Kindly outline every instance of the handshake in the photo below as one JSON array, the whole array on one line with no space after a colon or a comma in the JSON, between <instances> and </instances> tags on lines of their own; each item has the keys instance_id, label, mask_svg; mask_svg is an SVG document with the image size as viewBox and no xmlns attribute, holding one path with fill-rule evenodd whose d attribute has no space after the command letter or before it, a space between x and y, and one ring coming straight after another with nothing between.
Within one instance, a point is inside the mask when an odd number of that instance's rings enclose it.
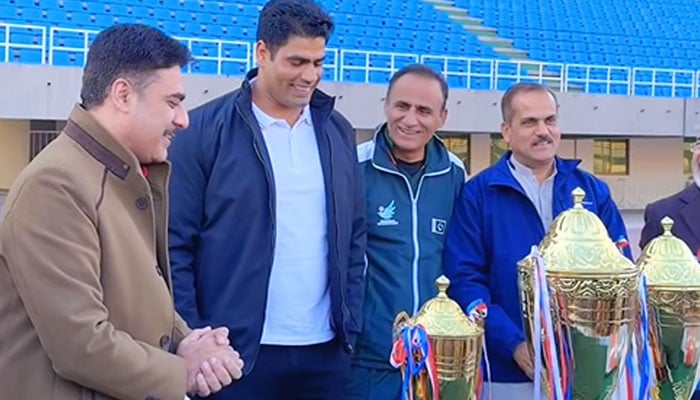
<instances>
[{"instance_id":1,"label":"handshake","mask_svg":"<svg viewBox=\"0 0 700 400\"><path fill-rule=\"evenodd\" d=\"M229 344L228 329L224 327L214 329L208 327L194 330L180 342L176 354L184 359L186 364L187 378L187 393L205 397L220 390L242 376L243 362L239 354Z\"/></svg>"}]
</instances>

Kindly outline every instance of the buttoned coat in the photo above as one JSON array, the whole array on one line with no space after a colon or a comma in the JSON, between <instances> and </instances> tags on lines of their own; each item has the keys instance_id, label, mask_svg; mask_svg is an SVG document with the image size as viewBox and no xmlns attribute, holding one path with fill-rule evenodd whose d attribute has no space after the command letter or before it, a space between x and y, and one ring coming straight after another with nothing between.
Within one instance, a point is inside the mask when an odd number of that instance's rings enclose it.
<instances>
[{"instance_id":1,"label":"buttoned coat","mask_svg":"<svg viewBox=\"0 0 700 400\"><path fill-rule=\"evenodd\" d=\"M150 165L146 177L134 155L122 146L81 107L76 105L64 131L29 164L13 184L4 207L4 219L0 227L0 398L43 400L118 399L136 400L153 399L182 400L185 395L186 373L184 360L172 353L178 343L190 330L174 310L167 254L168 164Z\"/></svg>"},{"instance_id":2,"label":"buttoned coat","mask_svg":"<svg viewBox=\"0 0 700 400\"><path fill-rule=\"evenodd\" d=\"M644 248L652 239L662 234L663 230L661 224L661 220L668 215L674 222L672 229L673 234L683 240L690 248L694 254L700 256L700 188L694 183L681 191L673 195L650 204L646 207L644 216L645 224L642 230L640 238L640 248Z\"/></svg>"}]
</instances>

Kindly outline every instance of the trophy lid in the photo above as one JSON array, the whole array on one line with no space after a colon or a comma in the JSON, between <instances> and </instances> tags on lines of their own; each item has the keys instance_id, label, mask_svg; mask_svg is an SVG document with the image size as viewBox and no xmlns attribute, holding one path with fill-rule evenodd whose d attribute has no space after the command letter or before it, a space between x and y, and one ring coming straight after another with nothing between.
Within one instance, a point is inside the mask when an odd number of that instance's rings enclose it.
<instances>
[{"instance_id":1,"label":"trophy lid","mask_svg":"<svg viewBox=\"0 0 700 400\"><path fill-rule=\"evenodd\" d=\"M561 273L580 273L598 275L634 274L638 271L636 266L624 256L610 238L607 229L597 215L583 207L583 200L586 193L580 188L576 188L571 192L575 204L572 208L561 213L553 222L549 231L540 244L540 250L545 261L548 272Z\"/></svg>"},{"instance_id":2,"label":"trophy lid","mask_svg":"<svg viewBox=\"0 0 700 400\"><path fill-rule=\"evenodd\" d=\"M668 217L664 217L661 222L663 233L649 242L645 247L639 260L638 264L646 278L648 286L656 286L686 288L695 287L700 288L700 265L687 244L672 234L673 220Z\"/></svg>"},{"instance_id":3,"label":"trophy lid","mask_svg":"<svg viewBox=\"0 0 700 400\"><path fill-rule=\"evenodd\" d=\"M483 335L483 329L476 323L469 320L458 304L447 296L447 288L449 287L450 281L444 275L439 277L436 281L438 292L437 296L427 302L422 306L415 319L415 323L423 326L430 337L471 337Z\"/></svg>"}]
</instances>

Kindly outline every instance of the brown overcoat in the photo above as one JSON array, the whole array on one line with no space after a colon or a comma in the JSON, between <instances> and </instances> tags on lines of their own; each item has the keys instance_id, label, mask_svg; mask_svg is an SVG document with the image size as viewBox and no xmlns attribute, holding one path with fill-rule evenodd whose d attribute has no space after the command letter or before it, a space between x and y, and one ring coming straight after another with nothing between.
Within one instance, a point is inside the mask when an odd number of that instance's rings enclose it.
<instances>
[{"instance_id":1,"label":"brown overcoat","mask_svg":"<svg viewBox=\"0 0 700 400\"><path fill-rule=\"evenodd\" d=\"M0 226L0 398L24 400L143 399L182 400L185 394L186 376L184 360L171 352L189 331L173 307L167 249L168 181L170 167L167 163L151 165L146 179L135 156L124 148L85 110L76 105L64 131L25 168L11 188L4 207L4 219Z\"/></svg>"}]
</instances>

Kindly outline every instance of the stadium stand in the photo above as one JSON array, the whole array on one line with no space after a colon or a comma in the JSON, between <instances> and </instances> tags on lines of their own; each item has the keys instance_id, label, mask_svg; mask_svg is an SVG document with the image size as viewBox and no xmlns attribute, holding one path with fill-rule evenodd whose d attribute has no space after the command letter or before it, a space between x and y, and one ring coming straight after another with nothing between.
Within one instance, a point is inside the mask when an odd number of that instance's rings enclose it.
<instances>
[{"instance_id":1,"label":"stadium stand","mask_svg":"<svg viewBox=\"0 0 700 400\"><path fill-rule=\"evenodd\" d=\"M699 80L693 63L700 57L700 44L694 23L700 14L700 2L693 0L620 0L611 3L603 0L541 0L536 2L465 0L321 0L322 5L333 14L338 28L330 41L325 72L325 79L354 82L385 83L393 71L410 62L424 62L443 72L451 86L474 89L503 89L517 81L531 80L547 83L559 90L578 90L590 93L676 97L697 97ZM186 42L198 61L190 67L190 72L213 74L240 75L253 65L252 52L258 13L265 1L159 0L90 1L86 0L0 0L0 62L45 63L58 66L83 66L86 47L96 32L115 23L138 22L156 26Z\"/></svg>"}]
</instances>

